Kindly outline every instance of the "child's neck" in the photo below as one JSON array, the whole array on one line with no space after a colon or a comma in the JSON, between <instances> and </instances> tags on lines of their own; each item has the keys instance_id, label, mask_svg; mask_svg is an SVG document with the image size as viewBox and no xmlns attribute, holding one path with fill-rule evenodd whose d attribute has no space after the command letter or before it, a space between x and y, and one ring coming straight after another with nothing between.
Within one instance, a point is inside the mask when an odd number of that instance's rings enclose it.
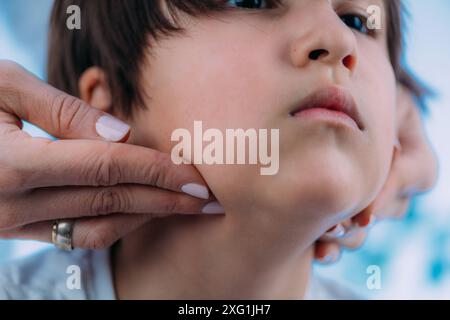
<instances>
[{"instance_id":1,"label":"child's neck","mask_svg":"<svg viewBox=\"0 0 450 320\"><path fill-rule=\"evenodd\" d=\"M272 230L263 230L269 226L261 221L260 227L253 222L233 221L235 215L227 213L227 216L181 216L155 220L126 238L115 248L112 260L117 299L300 299L304 297L310 275L312 259L312 251L304 239L297 241L282 233Z\"/></svg>"}]
</instances>

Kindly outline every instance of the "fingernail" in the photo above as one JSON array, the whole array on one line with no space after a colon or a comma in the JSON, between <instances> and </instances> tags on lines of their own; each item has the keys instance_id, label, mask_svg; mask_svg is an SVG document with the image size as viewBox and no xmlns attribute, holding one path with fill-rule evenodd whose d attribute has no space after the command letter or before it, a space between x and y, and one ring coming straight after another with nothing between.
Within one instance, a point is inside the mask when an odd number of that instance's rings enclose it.
<instances>
[{"instance_id":1,"label":"fingernail","mask_svg":"<svg viewBox=\"0 0 450 320\"><path fill-rule=\"evenodd\" d=\"M325 236L335 238L339 238L345 235L346 230L345 229L341 224L339 224L337 225L326 233Z\"/></svg>"},{"instance_id":2,"label":"fingernail","mask_svg":"<svg viewBox=\"0 0 450 320\"><path fill-rule=\"evenodd\" d=\"M224 214L225 212L224 208L216 201L215 201L208 204L202 209L202 213L207 214Z\"/></svg>"},{"instance_id":3,"label":"fingernail","mask_svg":"<svg viewBox=\"0 0 450 320\"><path fill-rule=\"evenodd\" d=\"M376 220L376 216L373 214L371 214L369 219L365 222L361 223L356 223L356 226L360 228L367 228L371 226L375 223Z\"/></svg>"},{"instance_id":4,"label":"fingernail","mask_svg":"<svg viewBox=\"0 0 450 320\"><path fill-rule=\"evenodd\" d=\"M339 257L339 253L337 252L333 252L335 253L330 253L325 256L324 257L319 259L318 261L323 264L329 264L333 263L337 261Z\"/></svg>"},{"instance_id":5,"label":"fingernail","mask_svg":"<svg viewBox=\"0 0 450 320\"><path fill-rule=\"evenodd\" d=\"M182 186L181 189L183 192L194 197L200 198L203 199L208 199L209 197L209 192L208 188L202 185L194 183L190 183Z\"/></svg>"},{"instance_id":6,"label":"fingernail","mask_svg":"<svg viewBox=\"0 0 450 320\"><path fill-rule=\"evenodd\" d=\"M120 141L128 134L130 130L130 126L112 116L108 115L104 115L97 120L96 124L96 128L97 134L107 140L112 142L116 142Z\"/></svg>"}]
</instances>

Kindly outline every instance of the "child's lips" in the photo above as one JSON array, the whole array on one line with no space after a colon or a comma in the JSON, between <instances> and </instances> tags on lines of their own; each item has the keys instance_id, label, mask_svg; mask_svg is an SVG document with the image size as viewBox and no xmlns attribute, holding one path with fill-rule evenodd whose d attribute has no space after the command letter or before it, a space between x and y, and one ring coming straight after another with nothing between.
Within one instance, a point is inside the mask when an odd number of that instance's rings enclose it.
<instances>
[{"instance_id":1,"label":"child's lips","mask_svg":"<svg viewBox=\"0 0 450 320\"><path fill-rule=\"evenodd\" d=\"M290 114L291 116L305 118L304 117L324 119L347 124L362 131L364 130L364 125L352 95L348 91L341 87L335 86L330 86L316 91L304 98Z\"/></svg>"}]
</instances>

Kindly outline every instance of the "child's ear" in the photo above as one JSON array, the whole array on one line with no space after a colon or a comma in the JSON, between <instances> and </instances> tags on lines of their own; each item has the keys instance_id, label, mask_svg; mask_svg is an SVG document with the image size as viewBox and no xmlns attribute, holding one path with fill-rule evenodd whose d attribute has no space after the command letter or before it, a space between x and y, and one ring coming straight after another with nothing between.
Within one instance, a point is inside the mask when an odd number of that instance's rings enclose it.
<instances>
[{"instance_id":1,"label":"child's ear","mask_svg":"<svg viewBox=\"0 0 450 320\"><path fill-rule=\"evenodd\" d=\"M107 78L103 70L97 67L91 67L84 72L80 78L78 83L80 95L81 99L85 101L94 107L106 112L110 112L111 110L112 100L109 86L107 82Z\"/></svg>"}]
</instances>

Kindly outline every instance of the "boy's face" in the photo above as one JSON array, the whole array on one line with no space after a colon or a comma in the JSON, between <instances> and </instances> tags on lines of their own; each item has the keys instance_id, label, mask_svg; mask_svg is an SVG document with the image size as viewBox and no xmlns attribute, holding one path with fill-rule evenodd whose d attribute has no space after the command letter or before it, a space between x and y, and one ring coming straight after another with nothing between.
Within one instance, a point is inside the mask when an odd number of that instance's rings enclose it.
<instances>
[{"instance_id":1,"label":"boy's face","mask_svg":"<svg viewBox=\"0 0 450 320\"><path fill-rule=\"evenodd\" d=\"M171 142L171 134L175 129L186 128L193 134L194 121L203 121L203 129L216 128L225 133L225 129L280 129L279 174L262 176L258 165L197 165L198 169L228 213L246 211L237 219L257 220L292 226L306 226L316 234L366 207L382 187L388 172L392 156L395 133L395 79L388 55L385 7L382 0L344 0L338 1L316 0L283 1L283 7L274 9L233 10L218 14L216 18L182 16L182 25L186 30L186 34L152 42L151 52L142 71L144 84L149 96L148 111L140 111L136 114L134 128L136 142L170 153L176 142ZM308 96L316 92L328 92L328 99L348 93L349 104L354 100L353 120L344 116L320 111L295 113ZM358 23L358 16L367 16L367 9L371 4L381 7L382 30L366 32ZM318 107L331 103L323 96L313 103ZM346 15L346 24L340 19Z\"/></svg>"}]
</instances>

